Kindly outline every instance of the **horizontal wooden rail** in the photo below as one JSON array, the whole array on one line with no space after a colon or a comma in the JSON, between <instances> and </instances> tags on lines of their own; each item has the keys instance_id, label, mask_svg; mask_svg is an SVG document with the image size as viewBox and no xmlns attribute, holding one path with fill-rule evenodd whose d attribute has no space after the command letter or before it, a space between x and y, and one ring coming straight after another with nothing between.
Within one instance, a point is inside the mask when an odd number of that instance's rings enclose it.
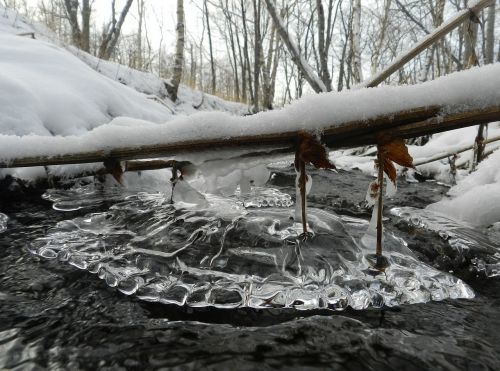
<instances>
[{"instance_id":1,"label":"horizontal wooden rail","mask_svg":"<svg viewBox=\"0 0 500 371\"><path fill-rule=\"evenodd\" d=\"M418 108L408 111L388 114L371 120L350 122L325 128L322 133L322 140L330 149L350 148L365 145L376 144L379 137L382 133L406 139L500 120L500 105L479 109L468 110L457 113L445 114L440 113L441 107L434 106ZM122 161L140 159L149 159L176 155L176 160L182 160L182 154L227 149L248 149L244 156L262 156L279 153L290 153L294 152L299 132L295 131L279 133L204 140L196 140L129 148L120 148L53 156L27 157L0 162L0 168L26 167L103 162L110 158Z\"/></svg>"}]
</instances>

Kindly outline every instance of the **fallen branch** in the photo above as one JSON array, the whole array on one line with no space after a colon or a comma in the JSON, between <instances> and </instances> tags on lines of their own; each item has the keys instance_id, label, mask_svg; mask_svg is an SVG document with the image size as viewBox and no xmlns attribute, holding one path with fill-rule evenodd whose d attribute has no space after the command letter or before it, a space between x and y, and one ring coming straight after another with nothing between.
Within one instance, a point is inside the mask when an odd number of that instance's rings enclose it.
<instances>
[{"instance_id":1,"label":"fallen branch","mask_svg":"<svg viewBox=\"0 0 500 371\"><path fill-rule=\"evenodd\" d=\"M0 168L27 167L102 162L108 158L113 158L121 161L139 159L157 158L174 155L178 157L185 153L193 153L205 151L219 151L225 149L248 150L245 154L239 157L260 156L267 156L279 153L294 153L296 144L301 131L292 131L258 135L238 136L229 138L203 139L176 142L172 143L120 148L67 154L54 156L22 157L11 160L0 160ZM331 149L349 148L377 144L377 136L380 132L389 130L393 137L406 139L480 124L500 120L500 105L481 109L475 109L452 114L440 114L441 106L417 108L412 110L384 115L374 119L342 123L330 127L326 127L321 134L321 141Z\"/></svg>"},{"instance_id":2,"label":"fallen branch","mask_svg":"<svg viewBox=\"0 0 500 371\"><path fill-rule=\"evenodd\" d=\"M469 146L462 147L452 151L444 152L435 155L431 157L422 159L414 163L415 166L419 166L430 163L447 158L454 155L468 151L474 149L475 145L467 145ZM481 142L485 145L498 141L500 141L500 136L496 136Z\"/></svg>"},{"instance_id":3,"label":"fallen branch","mask_svg":"<svg viewBox=\"0 0 500 371\"><path fill-rule=\"evenodd\" d=\"M437 28L426 37L419 42L410 50L402 54L392 63L383 70L362 83L361 83L359 87L374 87L378 85L395 72L397 71L423 51L459 26L465 21L471 17L476 16L477 13L483 9L495 3L495 0L476 0L469 5L467 9L462 10L449 20Z\"/></svg>"}]
</instances>

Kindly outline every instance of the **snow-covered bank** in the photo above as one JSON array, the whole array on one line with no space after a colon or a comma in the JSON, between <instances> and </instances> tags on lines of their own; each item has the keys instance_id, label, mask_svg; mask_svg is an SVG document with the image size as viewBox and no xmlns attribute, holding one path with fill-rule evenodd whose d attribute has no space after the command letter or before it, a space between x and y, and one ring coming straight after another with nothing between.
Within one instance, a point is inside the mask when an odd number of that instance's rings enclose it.
<instances>
[{"instance_id":1,"label":"snow-covered bank","mask_svg":"<svg viewBox=\"0 0 500 371\"><path fill-rule=\"evenodd\" d=\"M449 197L429 206L429 209L467 222L473 225L488 226L500 221L500 151L496 151L489 157L478 165L478 169L469 175L459 180L456 186L452 187L448 193Z\"/></svg>"},{"instance_id":2,"label":"snow-covered bank","mask_svg":"<svg viewBox=\"0 0 500 371\"><path fill-rule=\"evenodd\" d=\"M167 121L171 115L169 110L141 94L114 81L104 78L65 50L45 42L24 37L0 34L0 84L1 88L0 93L0 130L3 135L37 135L41 136L62 135L81 135L99 126L107 123L117 116L127 116L132 118L143 119L158 123Z\"/></svg>"}]
</instances>

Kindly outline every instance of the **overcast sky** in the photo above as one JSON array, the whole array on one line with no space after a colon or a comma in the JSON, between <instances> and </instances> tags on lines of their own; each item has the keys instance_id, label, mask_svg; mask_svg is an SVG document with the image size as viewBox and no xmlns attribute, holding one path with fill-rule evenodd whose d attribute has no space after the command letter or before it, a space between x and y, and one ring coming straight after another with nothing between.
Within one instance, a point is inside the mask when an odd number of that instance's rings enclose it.
<instances>
[{"instance_id":1,"label":"overcast sky","mask_svg":"<svg viewBox=\"0 0 500 371\"><path fill-rule=\"evenodd\" d=\"M176 12L177 0L146 0L146 25L149 37L155 49L158 49L161 38L161 29L163 23L163 47L170 48L174 48L176 37L175 33L176 23ZM201 8L203 3L202 0L185 0L184 3L188 41L195 40L199 41L203 27ZM111 16L111 0L93 0L93 18L98 26L108 21ZM137 12L138 1L134 0L131 8L124 25L123 30L124 34L134 33L137 31L138 23L138 10ZM118 13L122 10L125 0L116 0L116 7ZM41 0L28 0L28 4L35 7Z\"/></svg>"}]
</instances>

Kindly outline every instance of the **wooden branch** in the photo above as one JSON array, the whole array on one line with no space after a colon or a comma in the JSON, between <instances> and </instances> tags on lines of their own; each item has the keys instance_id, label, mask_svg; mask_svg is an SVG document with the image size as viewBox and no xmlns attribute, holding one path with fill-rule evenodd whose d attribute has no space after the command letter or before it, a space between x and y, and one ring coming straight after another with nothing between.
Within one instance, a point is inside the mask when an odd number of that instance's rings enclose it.
<instances>
[{"instance_id":1,"label":"wooden branch","mask_svg":"<svg viewBox=\"0 0 500 371\"><path fill-rule=\"evenodd\" d=\"M122 161L126 160L156 158L174 155L178 158L184 153L191 153L229 149L248 150L247 154L239 157L258 156L267 156L279 153L294 153L299 134L299 130L261 135L243 136L228 138L221 138L205 140L201 139L173 143L76 153L54 156L27 157L4 161L0 161L0 168L27 167L102 162L107 158L113 158ZM394 138L402 138L406 139L494 121L500 121L500 105L481 109L475 109L453 114L441 114L439 106L417 108L409 111L399 112L383 115L375 119L342 123L325 128L321 136L324 143L332 149L349 148L367 145L377 144L377 135L388 130Z\"/></svg>"},{"instance_id":2,"label":"wooden branch","mask_svg":"<svg viewBox=\"0 0 500 371\"><path fill-rule=\"evenodd\" d=\"M361 84L361 87L375 87L414 58L424 50L442 38L460 25L465 21L483 9L495 3L495 0L477 0L468 6L470 7L459 12L453 17L432 32L426 37L419 42L410 50L401 55L391 64L383 70Z\"/></svg>"},{"instance_id":3,"label":"wooden branch","mask_svg":"<svg viewBox=\"0 0 500 371\"><path fill-rule=\"evenodd\" d=\"M454 155L465 152L474 148L474 145L470 145L468 146L459 148L453 151L443 152L442 152L431 157L422 159L419 161L415 161L414 166L419 166L437 161L443 159L447 158ZM500 136L497 136L493 137L483 141L483 145L486 145L493 142L500 141Z\"/></svg>"}]
</instances>

